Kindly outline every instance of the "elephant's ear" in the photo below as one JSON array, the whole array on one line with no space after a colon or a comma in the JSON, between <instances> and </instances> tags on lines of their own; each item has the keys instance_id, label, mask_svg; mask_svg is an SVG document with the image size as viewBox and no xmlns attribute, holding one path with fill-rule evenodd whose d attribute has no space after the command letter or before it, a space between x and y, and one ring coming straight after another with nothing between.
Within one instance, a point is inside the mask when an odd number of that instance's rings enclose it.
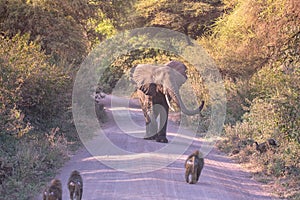
<instances>
[{"instance_id":1,"label":"elephant's ear","mask_svg":"<svg viewBox=\"0 0 300 200\"><path fill-rule=\"evenodd\" d=\"M171 61L165 64L166 65L171 68L175 70L181 74L186 80L187 78L186 72L187 68L182 62L176 61Z\"/></svg>"},{"instance_id":2,"label":"elephant's ear","mask_svg":"<svg viewBox=\"0 0 300 200\"><path fill-rule=\"evenodd\" d=\"M138 85L136 86L139 88L143 85L147 84L154 83L154 80L153 75L155 71L155 70L159 68L159 66L157 66L149 64L139 64L131 69L130 74L131 81Z\"/></svg>"},{"instance_id":3,"label":"elephant's ear","mask_svg":"<svg viewBox=\"0 0 300 200\"><path fill-rule=\"evenodd\" d=\"M169 67L171 69L172 73L172 85L173 87L176 83L177 89L178 89L186 82L187 78L186 72L187 68L184 64L178 61L171 61L165 64L165 66Z\"/></svg>"}]
</instances>

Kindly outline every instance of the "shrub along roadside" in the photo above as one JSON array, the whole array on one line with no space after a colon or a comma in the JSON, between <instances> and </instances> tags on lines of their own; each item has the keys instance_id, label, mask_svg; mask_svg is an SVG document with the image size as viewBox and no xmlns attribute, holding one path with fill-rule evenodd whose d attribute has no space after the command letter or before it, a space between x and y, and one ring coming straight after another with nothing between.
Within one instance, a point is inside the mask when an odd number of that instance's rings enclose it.
<instances>
[{"instance_id":1,"label":"shrub along roadside","mask_svg":"<svg viewBox=\"0 0 300 200\"><path fill-rule=\"evenodd\" d=\"M42 52L39 45L33 42L29 42L29 35L17 35L11 39L3 37L0 38L0 67L1 72L0 83L0 100L1 98L0 112L1 116L0 123L1 132L13 135L21 136L27 133L34 124L48 121L62 114L70 104L69 94L68 90L72 84L70 77L62 70L57 66L49 64L49 57Z\"/></svg>"},{"instance_id":2,"label":"shrub along roadside","mask_svg":"<svg viewBox=\"0 0 300 200\"><path fill-rule=\"evenodd\" d=\"M260 180L273 186L273 190L282 198L299 199L300 171L300 117L299 113L300 75L300 49L299 8L294 0L275 0L265 1L243 0L225 0L225 8L230 9L215 24L212 30L212 34L199 41L204 44L220 66L221 71L225 79L228 101L227 124L225 128L224 141L218 144L221 149L231 154L241 162L250 165L251 170L258 174ZM275 138L281 146L274 148L270 148L266 153L261 153L256 150L254 145L246 144L249 139L260 143L264 142L269 138Z\"/></svg>"},{"instance_id":3,"label":"shrub along roadside","mask_svg":"<svg viewBox=\"0 0 300 200\"><path fill-rule=\"evenodd\" d=\"M280 197L292 199L299 199L300 171L300 109L299 105L300 99L300 59L299 54L300 32L288 35L290 36L274 58L276 58L255 73L247 82L248 101L248 106L246 106L240 122L233 124L228 124L225 128L225 137L227 138L224 142L219 144L220 148L232 154L241 162L250 164L253 171L257 174L260 181L271 184L276 192ZM255 150L255 146L248 145L240 146L243 141L247 141L249 138L261 143L270 138L274 138L278 141L280 146L275 148L268 148L267 152L261 153Z\"/></svg>"},{"instance_id":4,"label":"shrub along roadside","mask_svg":"<svg viewBox=\"0 0 300 200\"><path fill-rule=\"evenodd\" d=\"M35 194L40 191L41 187L44 187L49 180L54 177L57 170L64 162L67 158L68 154L67 146L68 146L66 139L62 136L55 129L46 135L27 135L19 139L9 135L0 135L1 144L0 159L0 187L1 199L5 200L14 199L33 199Z\"/></svg>"},{"instance_id":5,"label":"shrub along roadside","mask_svg":"<svg viewBox=\"0 0 300 200\"><path fill-rule=\"evenodd\" d=\"M0 41L0 132L0 187L1 199L32 199L34 194L41 189L41 187L53 177L56 171L63 163L67 157L68 153L68 149L72 144L66 140L75 141L76 137L74 136L75 130L72 124L71 115L69 111L71 103L71 90L72 82L68 73L57 66L49 63L50 57L45 55L38 44L34 42L29 42L29 35L17 35L11 38L1 36Z\"/></svg>"}]
</instances>

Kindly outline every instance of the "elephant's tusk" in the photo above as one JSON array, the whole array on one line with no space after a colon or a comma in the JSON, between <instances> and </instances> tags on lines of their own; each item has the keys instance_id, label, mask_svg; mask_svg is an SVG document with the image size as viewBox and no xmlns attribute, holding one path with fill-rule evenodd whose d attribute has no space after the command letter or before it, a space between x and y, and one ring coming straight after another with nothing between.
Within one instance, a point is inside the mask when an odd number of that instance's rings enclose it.
<instances>
[{"instance_id":1,"label":"elephant's tusk","mask_svg":"<svg viewBox=\"0 0 300 200\"><path fill-rule=\"evenodd\" d=\"M171 105L169 100L167 94L165 94L165 97L168 105L171 110L175 112L175 110Z\"/></svg>"}]
</instances>

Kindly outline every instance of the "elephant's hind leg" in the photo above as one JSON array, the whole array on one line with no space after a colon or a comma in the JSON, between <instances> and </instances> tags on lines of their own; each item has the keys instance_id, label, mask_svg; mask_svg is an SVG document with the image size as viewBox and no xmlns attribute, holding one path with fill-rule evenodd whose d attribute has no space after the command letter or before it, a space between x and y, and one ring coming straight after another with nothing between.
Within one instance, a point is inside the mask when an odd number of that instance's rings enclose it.
<instances>
[{"instance_id":1,"label":"elephant's hind leg","mask_svg":"<svg viewBox=\"0 0 300 200\"><path fill-rule=\"evenodd\" d=\"M168 109L169 109L168 105L164 97L164 96L161 97L162 101L161 104L159 106L155 106L155 112L158 117L159 114L159 118L160 120L158 134L156 140L158 142L164 143L168 143L167 135L166 131L167 132L168 113Z\"/></svg>"},{"instance_id":2,"label":"elephant's hind leg","mask_svg":"<svg viewBox=\"0 0 300 200\"><path fill-rule=\"evenodd\" d=\"M162 137L158 136L156 138L156 142L164 143L168 143L168 139L166 137Z\"/></svg>"},{"instance_id":3,"label":"elephant's hind leg","mask_svg":"<svg viewBox=\"0 0 300 200\"><path fill-rule=\"evenodd\" d=\"M158 135L159 134L149 133L147 130L148 129L146 125L146 134L144 137L145 140L156 140Z\"/></svg>"}]
</instances>

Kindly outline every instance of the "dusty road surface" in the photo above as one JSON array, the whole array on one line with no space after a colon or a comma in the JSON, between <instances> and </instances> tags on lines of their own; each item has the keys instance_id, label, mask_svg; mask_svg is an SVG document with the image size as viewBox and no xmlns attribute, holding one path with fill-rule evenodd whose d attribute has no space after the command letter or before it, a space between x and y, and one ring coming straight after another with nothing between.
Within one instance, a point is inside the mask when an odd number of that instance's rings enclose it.
<instances>
[{"instance_id":1,"label":"dusty road surface","mask_svg":"<svg viewBox=\"0 0 300 200\"><path fill-rule=\"evenodd\" d=\"M179 199L228 200L268 200L272 199L271 195L264 191L261 184L251 179L250 174L244 172L240 166L232 161L213 147L205 157L205 165L199 180L198 184L186 184L184 177L184 161L188 155L201 146L205 145L207 141L203 139L195 138L182 155L175 155L159 153L155 153L151 158L142 159L143 155L138 153L152 153L171 145L176 148L180 148L180 142L176 142L172 143L172 138L176 136L177 125L174 123L168 123L168 135L169 143L165 144L144 140L138 137L133 137L122 132L118 126L112 120L104 125L103 129L106 135L115 146L129 152L137 152L139 156L137 156L133 153L126 157L126 155L113 155L101 156L92 154L84 148L71 158L69 162L62 168L57 176L62 181L63 187L63 199L69 199L67 185L68 177L72 170L79 170L82 175L84 183L83 192L83 199L87 200L116 199L156 199ZM118 167L107 166L98 160L99 157L121 165L125 163L129 170L119 170ZM141 110L136 109L132 109L132 118L142 126L144 122ZM148 162L145 169L139 162ZM109 105L107 103L109 117L112 117ZM163 160L169 160L169 164L165 166ZM102 144L94 144L96 148ZM145 131L141 130L140 134Z\"/></svg>"}]
</instances>

